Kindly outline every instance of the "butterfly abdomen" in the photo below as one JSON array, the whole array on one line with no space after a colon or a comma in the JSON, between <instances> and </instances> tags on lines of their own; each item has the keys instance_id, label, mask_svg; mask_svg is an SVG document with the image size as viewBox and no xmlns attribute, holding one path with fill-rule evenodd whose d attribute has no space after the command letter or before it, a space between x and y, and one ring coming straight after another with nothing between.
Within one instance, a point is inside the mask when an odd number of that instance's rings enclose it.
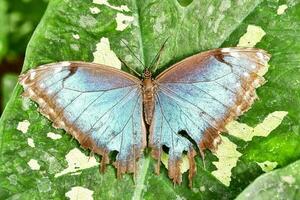
<instances>
[{"instance_id":1,"label":"butterfly abdomen","mask_svg":"<svg viewBox=\"0 0 300 200\"><path fill-rule=\"evenodd\" d=\"M155 101L154 96L154 85L152 80L151 77L148 77L143 80L143 105L145 120L148 125L150 125L153 117Z\"/></svg>"}]
</instances>

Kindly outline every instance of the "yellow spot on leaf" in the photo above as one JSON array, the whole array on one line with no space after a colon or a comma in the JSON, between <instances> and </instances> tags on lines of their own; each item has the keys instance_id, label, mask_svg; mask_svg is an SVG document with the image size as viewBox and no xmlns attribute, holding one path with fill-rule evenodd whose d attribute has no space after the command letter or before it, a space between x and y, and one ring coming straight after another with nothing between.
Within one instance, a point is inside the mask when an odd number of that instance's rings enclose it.
<instances>
[{"instance_id":1,"label":"yellow spot on leaf","mask_svg":"<svg viewBox=\"0 0 300 200\"><path fill-rule=\"evenodd\" d=\"M104 5L112 9L120 11L125 11L127 12L131 10L127 7L129 6L124 5L118 6L114 6L109 3L108 0L93 0L93 3L101 5Z\"/></svg>"},{"instance_id":2,"label":"yellow spot on leaf","mask_svg":"<svg viewBox=\"0 0 300 200\"><path fill-rule=\"evenodd\" d=\"M120 61L114 52L111 50L110 45L108 38L103 37L99 40L101 41L96 45L96 50L93 54L94 58L94 63L97 63L121 69L121 63Z\"/></svg>"},{"instance_id":3,"label":"yellow spot on leaf","mask_svg":"<svg viewBox=\"0 0 300 200\"><path fill-rule=\"evenodd\" d=\"M244 47L254 47L257 43L261 41L261 40L264 36L266 34L264 30L261 27L253 25L248 25L247 30L247 32L241 37L237 46Z\"/></svg>"},{"instance_id":4,"label":"yellow spot on leaf","mask_svg":"<svg viewBox=\"0 0 300 200\"><path fill-rule=\"evenodd\" d=\"M59 173L55 174L55 177L57 177L70 173L74 173L82 170L85 169L97 166L100 164L96 161L95 157L89 157L82 153L79 149L75 148L74 147L66 156L66 160L68 163L68 167Z\"/></svg>"},{"instance_id":5,"label":"yellow spot on leaf","mask_svg":"<svg viewBox=\"0 0 300 200\"><path fill-rule=\"evenodd\" d=\"M28 129L30 125L30 122L28 120L24 120L24 121L18 123L17 130L21 131L23 133L27 133Z\"/></svg>"},{"instance_id":6,"label":"yellow spot on leaf","mask_svg":"<svg viewBox=\"0 0 300 200\"><path fill-rule=\"evenodd\" d=\"M35 147L34 140L32 138L28 138L27 141L28 145L33 148Z\"/></svg>"},{"instance_id":7,"label":"yellow spot on leaf","mask_svg":"<svg viewBox=\"0 0 300 200\"><path fill-rule=\"evenodd\" d=\"M100 13L100 9L96 7L93 7L89 8L91 13L93 14L97 14Z\"/></svg>"},{"instance_id":8,"label":"yellow spot on leaf","mask_svg":"<svg viewBox=\"0 0 300 200\"><path fill-rule=\"evenodd\" d=\"M116 18L117 26L116 30L118 31L122 31L124 30L133 22L134 18L135 17L125 15L121 13L117 13L117 14Z\"/></svg>"},{"instance_id":9,"label":"yellow spot on leaf","mask_svg":"<svg viewBox=\"0 0 300 200\"><path fill-rule=\"evenodd\" d=\"M269 172L273 170L278 164L277 162L266 161L261 163L259 162L256 163L261 167L261 169L265 172Z\"/></svg>"},{"instance_id":10,"label":"yellow spot on leaf","mask_svg":"<svg viewBox=\"0 0 300 200\"><path fill-rule=\"evenodd\" d=\"M267 116L262 123L258 124L257 126L253 128L245 124L234 121L230 123L226 126L226 128L229 134L244 140L245 141L251 141L254 136L256 136L267 137L270 133L272 131L278 127L281 123L284 118L288 113L289 112L281 111L275 111Z\"/></svg>"},{"instance_id":11,"label":"yellow spot on leaf","mask_svg":"<svg viewBox=\"0 0 300 200\"><path fill-rule=\"evenodd\" d=\"M71 190L66 193L65 196L71 200L93 200L93 196L92 196L94 192L86 188L78 186L74 187L72 187Z\"/></svg>"},{"instance_id":12,"label":"yellow spot on leaf","mask_svg":"<svg viewBox=\"0 0 300 200\"><path fill-rule=\"evenodd\" d=\"M282 4L284 5L280 5L277 10L277 14L280 15L284 14L286 10L288 7L286 4Z\"/></svg>"},{"instance_id":13,"label":"yellow spot on leaf","mask_svg":"<svg viewBox=\"0 0 300 200\"><path fill-rule=\"evenodd\" d=\"M235 149L237 149L237 145L230 141L227 137L221 136L222 143L218 146L218 148L214 154L218 157L219 161L212 163L216 166L217 170L213 171L212 174L225 185L228 186L230 185L231 177L231 171L233 167L235 167L239 158L242 154Z\"/></svg>"},{"instance_id":14,"label":"yellow spot on leaf","mask_svg":"<svg viewBox=\"0 0 300 200\"><path fill-rule=\"evenodd\" d=\"M72 34L73 38L77 40L81 39L80 38L80 35L78 34Z\"/></svg>"},{"instance_id":15,"label":"yellow spot on leaf","mask_svg":"<svg viewBox=\"0 0 300 200\"><path fill-rule=\"evenodd\" d=\"M189 160L187 156L188 155L183 155L182 157L182 161L180 167L180 171L182 174L189 170ZM162 151L161 160L161 161L168 170L168 163L169 155L167 153L163 152Z\"/></svg>"},{"instance_id":16,"label":"yellow spot on leaf","mask_svg":"<svg viewBox=\"0 0 300 200\"><path fill-rule=\"evenodd\" d=\"M228 134L235 136L242 139L246 141L251 141L254 136L258 136L265 137L269 135L271 131L278 127L281 123L283 119L288 113L284 111L277 111L268 115L264 120L264 121L253 128L245 124L234 121L228 124L226 127ZM231 171L233 167L235 167L239 158L242 154L236 150L237 145L232 142L227 138L223 136L221 136L222 141L217 150L214 154L218 157L219 161L213 163L218 169L211 173L224 184L227 186L229 186L231 178Z\"/></svg>"},{"instance_id":17,"label":"yellow spot on leaf","mask_svg":"<svg viewBox=\"0 0 300 200\"><path fill-rule=\"evenodd\" d=\"M27 163L32 170L39 170L40 168L40 166L37 160L33 159L32 159Z\"/></svg>"},{"instance_id":18,"label":"yellow spot on leaf","mask_svg":"<svg viewBox=\"0 0 300 200\"><path fill-rule=\"evenodd\" d=\"M62 138L62 136L58 134L52 132L48 132L50 133L47 133L47 137L48 137L54 140L58 140L58 139Z\"/></svg>"}]
</instances>

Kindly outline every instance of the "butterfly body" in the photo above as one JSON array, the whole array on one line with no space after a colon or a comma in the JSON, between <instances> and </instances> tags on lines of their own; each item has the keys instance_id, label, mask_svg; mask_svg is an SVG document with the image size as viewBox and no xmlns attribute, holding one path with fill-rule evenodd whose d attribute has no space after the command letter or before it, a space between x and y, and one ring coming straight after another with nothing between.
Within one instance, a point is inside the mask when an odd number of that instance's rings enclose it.
<instances>
[{"instance_id":1,"label":"butterfly body","mask_svg":"<svg viewBox=\"0 0 300 200\"><path fill-rule=\"evenodd\" d=\"M154 80L153 80L151 72L147 69L145 69L143 73L142 87L143 97L143 106L144 110L145 120L148 125L151 125L151 123L155 107L155 87Z\"/></svg>"},{"instance_id":2,"label":"butterfly body","mask_svg":"<svg viewBox=\"0 0 300 200\"><path fill-rule=\"evenodd\" d=\"M196 171L194 157L198 151L202 156L205 149L215 150L220 141L219 134L225 130L225 125L249 109L257 97L255 89L264 83L264 79L260 73L267 65L270 55L258 48L230 48L216 49L194 55L175 64L160 74L154 79L149 69L145 69L141 79L115 68L99 64L82 62L63 62L48 64L31 70L20 76L20 82L24 88L23 95L30 98L39 104L39 111L54 123L56 127L64 129L79 141L82 146L102 156L101 167L104 171L105 165L109 163L109 152L118 151L114 164L117 169L118 177L127 172L136 172L137 166L136 162L143 154L143 150L147 147L152 149L151 155L158 160L157 173L159 173L160 165L160 160L164 146L168 148L169 159L168 164L169 177L176 183L181 183L180 165L182 156L185 151L189 159L189 176L190 182ZM178 132L185 131L189 137L185 137Z\"/></svg>"}]
</instances>

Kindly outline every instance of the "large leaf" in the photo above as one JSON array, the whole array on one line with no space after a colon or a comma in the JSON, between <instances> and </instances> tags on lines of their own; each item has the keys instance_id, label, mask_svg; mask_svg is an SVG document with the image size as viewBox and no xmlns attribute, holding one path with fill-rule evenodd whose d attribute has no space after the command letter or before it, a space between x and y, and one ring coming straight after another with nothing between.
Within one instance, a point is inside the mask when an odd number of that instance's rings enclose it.
<instances>
[{"instance_id":1,"label":"large leaf","mask_svg":"<svg viewBox=\"0 0 300 200\"><path fill-rule=\"evenodd\" d=\"M275 197L278 199L298 199L299 197L300 173L299 175L300 167L300 161L296 161L298 162L293 163L282 169L279 169L261 176L257 179L238 196L235 200L247 200L254 199L259 200L270 199L270 197Z\"/></svg>"},{"instance_id":2,"label":"large leaf","mask_svg":"<svg viewBox=\"0 0 300 200\"><path fill-rule=\"evenodd\" d=\"M120 180L116 179L115 171L111 166L104 175L99 174L97 166L82 170L77 175L66 174L58 177L54 175L68 167L65 157L70 151L77 153L78 143L62 131L52 128L51 123L39 114L35 104L20 97L22 89L19 85L15 90L12 99L6 109L0 123L0 160L0 198L18 198L27 199L62 198L66 195L70 196L73 187L78 186L92 190L94 199L157 199L157 193L160 199L232 199L263 172L256 162L272 161L277 163L279 168L300 158L300 149L295 147L300 145L299 126L299 71L300 45L298 41L300 25L300 6L298 1L289 1L287 11L279 16L276 12L278 7L282 2L253 0L225 1L159 1L149 0L141 1L129 0L120 2L116 0L107 2L102 0L87 1L75 0L51 0L45 14L29 44L23 70L36 67L41 64L64 60L76 60L93 61L97 55L101 57L100 61L104 61L101 52L108 56L106 62L113 58L105 39L109 39L111 50L138 71L142 71L142 67L120 40L123 39L143 62L148 65L166 38L170 37L160 63L160 70L185 57L201 51L222 46L235 46L250 24L260 25L267 34L257 46L266 50L272 54L269 71L266 76L268 82L258 90L259 100L254 104L253 108L242 117L241 121L253 127L262 122L267 115L275 111L284 111L288 112L281 125L267 137L256 137L246 142L230 135L231 142L236 143L241 156L236 166L232 171L230 187L226 186L221 178L211 173L216 169L212 162L219 159L207 151L205 170L198 156L197 159L197 172L192 189L188 188L187 174L183 174L183 183L179 186L174 186L167 176L166 170L161 166L162 173L158 176L154 174L154 162L146 152L140 163L139 172L134 183L132 176L126 175ZM52 140L47 136L50 131L63 135L61 139ZM224 164L224 173L231 172L230 168ZM89 155L88 151L81 149L82 154ZM94 53L98 47L100 54ZM68 157L67 160L77 159ZM120 5L127 5L129 9ZM132 21L128 25L125 21Z\"/></svg>"}]
</instances>

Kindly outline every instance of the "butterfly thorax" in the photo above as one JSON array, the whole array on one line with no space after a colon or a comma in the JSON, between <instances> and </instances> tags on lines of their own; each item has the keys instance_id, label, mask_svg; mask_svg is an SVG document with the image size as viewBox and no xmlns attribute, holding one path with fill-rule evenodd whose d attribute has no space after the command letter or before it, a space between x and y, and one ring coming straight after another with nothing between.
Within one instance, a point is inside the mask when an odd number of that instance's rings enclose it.
<instances>
[{"instance_id":1,"label":"butterfly thorax","mask_svg":"<svg viewBox=\"0 0 300 200\"><path fill-rule=\"evenodd\" d=\"M151 123L154 111L155 100L154 97L155 89L155 85L154 85L151 72L147 69L145 69L143 75L143 88L142 86L143 94L143 106L145 119L147 124L150 125Z\"/></svg>"}]
</instances>

